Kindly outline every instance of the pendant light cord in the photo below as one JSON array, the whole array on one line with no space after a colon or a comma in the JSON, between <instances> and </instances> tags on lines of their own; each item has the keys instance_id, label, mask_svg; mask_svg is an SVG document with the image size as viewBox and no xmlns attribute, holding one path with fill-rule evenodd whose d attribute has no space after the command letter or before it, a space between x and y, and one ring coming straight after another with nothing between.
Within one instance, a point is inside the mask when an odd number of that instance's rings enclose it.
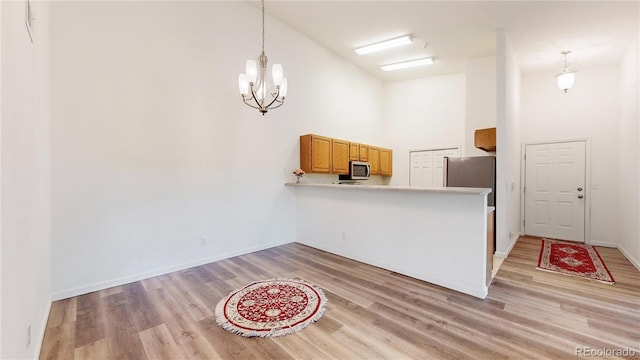
<instances>
[{"instance_id":1,"label":"pendant light cord","mask_svg":"<svg viewBox=\"0 0 640 360\"><path fill-rule=\"evenodd\" d=\"M567 55L572 51L565 50L560 53L564 55L564 69L563 71L567 69Z\"/></svg>"}]
</instances>

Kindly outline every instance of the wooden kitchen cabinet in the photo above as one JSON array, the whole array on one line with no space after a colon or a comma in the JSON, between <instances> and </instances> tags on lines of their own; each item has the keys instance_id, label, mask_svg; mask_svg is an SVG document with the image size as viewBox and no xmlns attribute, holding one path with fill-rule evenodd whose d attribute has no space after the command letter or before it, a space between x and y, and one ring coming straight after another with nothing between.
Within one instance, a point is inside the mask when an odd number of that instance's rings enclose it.
<instances>
[{"instance_id":1,"label":"wooden kitchen cabinet","mask_svg":"<svg viewBox=\"0 0 640 360\"><path fill-rule=\"evenodd\" d=\"M496 151L496 129L494 126L493 128L481 129L474 131L474 143L475 147L489 152Z\"/></svg>"},{"instance_id":2,"label":"wooden kitchen cabinet","mask_svg":"<svg viewBox=\"0 0 640 360\"><path fill-rule=\"evenodd\" d=\"M332 168L331 173L336 174L349 174L350 147L350 143L346 141L336 139L332 139Z\"/></svg>"},{"instance_id":3,"label":"wooden kitchen cabinet","mask_svg":"<svg viewBox=\"0 0 640 360\"><path fill-rule=\"evenodd\" d=\"M330 138L310 134L300 136L300 167L303 171L311 173L331 173L332 145L332 139Z\"/></svg>"},{"instance_id":4,"label":"wooden kitchen cabinet","mask_svg":"<svg viewBox=\"0 0 640 360\"><path fill-rule=\"evenodd\" d=\"M379 148L379 160L380 175L385 176L392 176L392 150L383 148Z\"/></svg>"},{"instance_id":5,"label":"wooden kitchen cabinet","mask_svg":"<svg viewBox=\"0 0 640 360\"><path fill-rule=\"evenodd\" d=\"M351 142L350 144L349 142L349 160L353 161L357 161L360 160L360 144Z\"/></svg>"},{"instance_id":6,"label":"wooden kitchen cabinet","mask_svg":"<svg viewBox=\"0 0 640 360\"><path fill-rule=\"evenodd\" d=\"M370 164L370 175L380 175L380 149L376 147L373 147L369 146L368 151L368 161Z\"/></svg>"},{"instance_id":7,"label":"wooden kitchen cabinet","mask_svg":"<svg viewBox=\"0 0 640 360\"><path fill-rule=\"evenodd\" d=\"M359 161L368 161L368 146L361 144L359 146Z\"/></svg>"},{"instance_id":8,"label":"wooden kitchen cabinet","mask_svg":"<svg viewBox=\"0 0 640 360\"><path fill-rule=\"evenodd\" d=\"M307 173L340 174L349 174L349 161L362 161L369 162L371 166L371 175L392 176L392 150L343 140L310 134L300 136L300 168Z\"/></svg>"}]
</instances>

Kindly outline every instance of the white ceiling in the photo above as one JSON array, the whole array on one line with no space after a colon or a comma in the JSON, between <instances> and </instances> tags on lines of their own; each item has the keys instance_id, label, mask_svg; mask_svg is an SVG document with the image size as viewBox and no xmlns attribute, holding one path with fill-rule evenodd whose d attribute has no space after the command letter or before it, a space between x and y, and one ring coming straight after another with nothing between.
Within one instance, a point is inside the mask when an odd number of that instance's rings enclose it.
<instances>
[{"instance_id":1,"label":"white ceiling","mask_svg":"<svg viewBox=\"0 0 640 360\"><path fill-rule=\"evenodd\" d=\"M364 69L381 80L388 81L463 72L466 59L495 55L497 30L506 29L523 73L547 70L562 70L563 60L560 52L565 49L573 51L568 58L571 67L575 69L611 64L618 64L631 42L639 34L640 1L394 1L266 1L265 6L267 13ZM414 36L414 44L380 53L361 56L355 54L353 48L408 34ZM380 71L379 65L433 55L437 63L427 67L389 72Z\"/></svg>"}]
</instances>

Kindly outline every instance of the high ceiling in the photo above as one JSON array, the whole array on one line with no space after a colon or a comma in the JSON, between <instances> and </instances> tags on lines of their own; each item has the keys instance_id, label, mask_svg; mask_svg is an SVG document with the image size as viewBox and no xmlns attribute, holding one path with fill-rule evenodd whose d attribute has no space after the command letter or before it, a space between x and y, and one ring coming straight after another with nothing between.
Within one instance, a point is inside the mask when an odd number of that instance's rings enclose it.
<instances>
[{"instance_id":1,"label":"high ceiling","mask_svg":"<svg viewBox=\"0 0 640 360\"><path fill-rule=\"evenodd\" d=\"M384 81L389 81L462 72L467 59L496 55L496 30L506 30L523 73L547 70L561 70L563 62L560 52L565 49L573 51L568 58L570 65L576 69L618 63L634 38L639 35L640 1L398 1L265 1L266 13L276 18ZM407 34L414 36L414 44L380 53L360 56L352 51L356 47ZM380 71L379 65L433 55L437 63L427 67L389 72Z\"/></svg>"}]
</instances>

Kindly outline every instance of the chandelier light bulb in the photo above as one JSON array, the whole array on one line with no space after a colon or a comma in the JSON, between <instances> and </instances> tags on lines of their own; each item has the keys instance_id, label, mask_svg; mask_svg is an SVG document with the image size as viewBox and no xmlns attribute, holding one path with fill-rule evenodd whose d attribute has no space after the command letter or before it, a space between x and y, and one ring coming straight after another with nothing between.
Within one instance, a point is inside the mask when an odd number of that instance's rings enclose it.
<instances>
[{"instance_id":1,"label":"chandelier light bulb","mask_svg":"<svg viewBox=\"0 0 640 360\"><path fill-rule=\"evenodd\" d=\"M249 82L246 74L240 74L239 77L239 88L240 94L244 95L242 96L247 96L249 92Z\"/></svg>"},{"instance_id":2,"label":"chandelier light bulb","mask_svg":"<svg viewBox=\"0 0 640 360\"><path fill-rule=\"evenodd\" d=\"M276 86L280 86L282 84L283 78L283 72L282 65L280 64L274 64L272 68L273 79L274 83Z\"/></svg>"},{"instance_id":3,"label":"chandelier light bulb","mask_svg":"<svg viewBox=\"0 0 640 360\"><path fill-rule=\"evenodd\" d=\"M257 65L255 60L247 60L246 63L246 71L247 77L249 82L254 84L256 83L257 73Z\"/></svg>"},{"instance_id":4,"label":"chandelier light bulb","mask_svg":"<svg viewBox=\"0 0 640 360\"><path fill-rule=\"evenodd\" d=\"M287 93L288 85L287 80L288 79L284 78L280 87L280 96L283 100L286 97Z\"/></svg>"},{"instance_id":5,"label":"chandelier light bulb","mask_svg":"<svg viewBox=\"0 0 640 360\"><path fill-rule=\"evenodd\" d=\"M262 83L258 88L256 93L257 97L260 102L266 98L266 88L265 83Z\"/></svg>"}]
</instances>

